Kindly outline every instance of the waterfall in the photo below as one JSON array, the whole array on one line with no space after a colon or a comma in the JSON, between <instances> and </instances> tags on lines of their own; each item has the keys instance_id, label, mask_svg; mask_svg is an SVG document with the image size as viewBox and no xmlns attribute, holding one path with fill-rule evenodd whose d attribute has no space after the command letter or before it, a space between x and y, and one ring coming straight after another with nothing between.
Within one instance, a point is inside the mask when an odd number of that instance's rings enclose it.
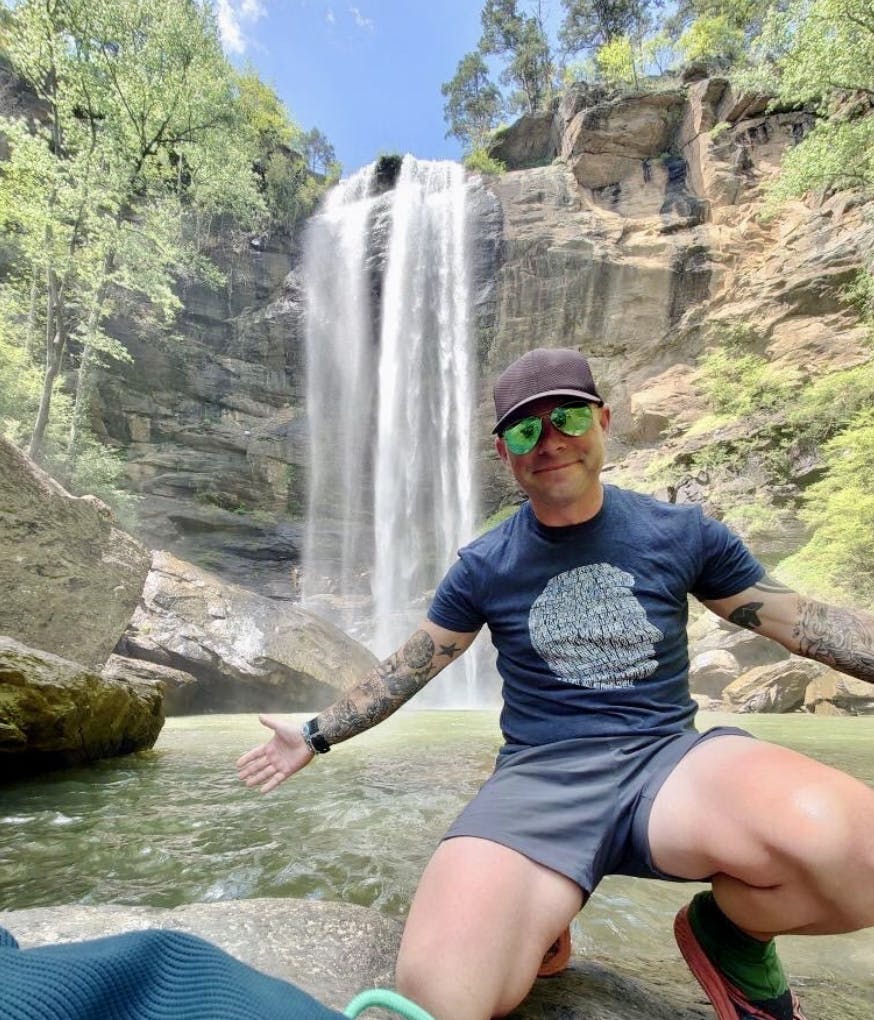
<instances>
[{"instance_id":1,"label":"waterfall","mask_svg":"<svg viewBox=\"0 0 874 1020\"><path fill-rule=\"evenodd\" d=\"M375 163L335 187L307 230L304 264L306 304L307 405L310 439L309 498L302 585L305 604L328 615L366 643L381 659L400 646L423 617L432 591L462 543L473 537L475 522L472 420L476 389L472 333L468 189L463 168L455 163L418 161L405 156L394 190L378 194ZM449 669L434 687L450 694L429 703L472 703L475 687L473 656Z\"/></svg>"}]
</instances>

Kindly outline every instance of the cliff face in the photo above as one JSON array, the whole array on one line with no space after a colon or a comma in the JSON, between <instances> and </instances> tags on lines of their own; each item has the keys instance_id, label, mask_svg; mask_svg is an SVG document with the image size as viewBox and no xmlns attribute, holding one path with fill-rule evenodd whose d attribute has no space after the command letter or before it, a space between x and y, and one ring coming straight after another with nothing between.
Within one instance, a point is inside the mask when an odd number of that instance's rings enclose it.
<instances>
[{"instance_id":1,"label":"cliff face","mask_svg":"<svg viewBox=\"0 0 874 1020\"><path fill-rule=\"evenodd\" d=\"M478 421L484 511L490 512L514 497L512 484L492 451L490 381L515 356L536 345L575 345L587 352L615 416L609 476L680 499L700 499L718 514L724 502L768 489L768 477L733 478L730 485L683 467L711 435L684 436L683 428L705 414L696 365L716 326L744 323L755 329L761 356L805 379L866 360L862 328L840 295L874 241L863 207L838 194L818 205L795 204L767 226L758 221L763 183L773 175L786 148L801 139L814 121L806 110L766 114L764 99L735 95L724 80L709 79L641 95L611 95L598 89L576 86L547 114L524 118L506 132L496 153L511 171L484 183L500 203L481 219L477 290L481 390ZM124 339L136 360L101 381L99 414L105 434L128 449L130 486L140 494L141 539L274 597L294 597L302 534L306 448L299 248L294 239L267 238L219 251L229 279L222 292L189 289L174 343L154 343L128 322ZM802 537L794 514L796 493L781 493L785 527L772 552L782 552ZM656 457L671 463L658 482L648 474Z\"/></svg>"},{"instance_id":2,"label":"cliff face","mask_svg":"<svg viewBox=\"0 0 874 1020\"><path fill-rule=\"evenodd\" d=\"M841 294L874 242L874 230L859 202L839 193L820 203L794 203L767 225L760 221L764 183L773 177L787 148L802 139L815 120L806 110L766 113L765 98L736 95L725 80L713 79L658 93L622 97L578 86L550 114L522 119L505 134L493 155L518 168L491 183L505 210L504 261L498 276L498 312L493 344L486 354L484 376L489 376L529 346L577 345L591 357L596 378L613 410L612 477L674 498L702 500L715 513L749 493L782 506L782 533L757 544L759 553L781 555L799 543L802 533L794 513L799 490L772 493L767 474L727 479L683 470L694 453L716 437L705 429L688 438L683 430L706 415L697 366L701 353L731 327L744 326L755 336L755 353L775 367L791 371L799 387L820 375L866 361L865 331ZM510 480L483 448L486 501L493 508L511 496ZM653 481L650 470L657 457L670 465L659 481ZM480 414L485 425L492 411L484 391ZM750 431L772 423L750 422Z\"/></svg>"}]
</instances>

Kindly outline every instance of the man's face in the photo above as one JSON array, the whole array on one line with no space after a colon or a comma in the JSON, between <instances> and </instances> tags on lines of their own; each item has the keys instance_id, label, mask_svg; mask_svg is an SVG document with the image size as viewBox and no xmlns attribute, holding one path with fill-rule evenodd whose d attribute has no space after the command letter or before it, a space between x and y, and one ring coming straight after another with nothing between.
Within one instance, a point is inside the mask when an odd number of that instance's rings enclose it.
<instances>
[{"instance_id":1,"label":"man's face","mask_svg":"<svg viewBox=\"0 0 874 1020\"><path fill-rule=\"evenodd\" d=\"M529 496L535 509L541 504L546 508L571 508L577 503L582 509L594 499L600 500L599 475L605 459L605 435L610 419L609 408L592 406L593 418L591 427L581 436L568 436L559 431L547 416L550 411L569 402L567 397L546 397L532 402L524 407L525 415L544 415L542 433L535 447L527 454L512 454L501 437L496 438L496 448L500 457L509 467L521 488Z\"/></svg>"}]
</instances>

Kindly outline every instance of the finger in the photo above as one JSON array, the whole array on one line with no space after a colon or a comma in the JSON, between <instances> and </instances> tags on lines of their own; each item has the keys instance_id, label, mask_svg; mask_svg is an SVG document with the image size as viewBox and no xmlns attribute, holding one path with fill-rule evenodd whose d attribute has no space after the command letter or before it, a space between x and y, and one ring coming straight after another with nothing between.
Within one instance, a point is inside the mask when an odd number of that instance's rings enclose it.
<instances>
[{"instance_id":1,"label":"finger","mask_svg":"<svg viewBox=\"0 0 874 1020\"><path fill-rule=\"evenodd\" d=\"M259 714L259 720L261 724L275 732L281 721L274 716L265 714Z\"/></svg>"},{"instance_id":2,"label":"finger","mask_svg":"<svg viewBox=\"0 0 874 1020\"><path fill-rule=\"evenodd\" d=\"M243 755L237 760L236 764L237 770L242 770L251 764L265 757L265 753L266 745L262 745L252 749Z\"/></svg>"},{"instance_id":3,"label":"finger","mask_svg":"<svg viewBox=\"0 0 874 1020\"><path fill-rule=\"evenodd\" d=\"M286 777L284 774L277 773L271 778L264 782L259 791L263 794L268 793L277 787L281 783L283 782Z\"/></svg>"},{"instance_id":4,"label":"finger","mask_svg":"<svg viewBox=\"0 0 874 1020\"><path fill-rule=\"evenodd\" d=\"M244 779L246 787L254 787L271 778L276 774L276 770L272 765L268 765L255 772L250 772Z\"/></svg>"}]
</instances>

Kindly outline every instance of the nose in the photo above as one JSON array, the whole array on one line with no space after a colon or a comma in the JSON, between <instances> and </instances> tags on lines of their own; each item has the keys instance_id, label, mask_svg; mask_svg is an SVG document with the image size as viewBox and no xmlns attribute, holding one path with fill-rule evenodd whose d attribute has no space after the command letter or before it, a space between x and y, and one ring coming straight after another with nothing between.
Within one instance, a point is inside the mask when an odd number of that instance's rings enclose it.
<instances>
[{"instance_id":1,"label":"nose","mask_svg":"<svg viewBox=\"0 0 874 1020\"><path fill-rule=\"evenodd\" d=\"M542 431L537 444L537 450L542 451L546 449L561 449L566 443L567 437L555 427L548 415L542 417Z\"/></svg>"}]
</instances>

